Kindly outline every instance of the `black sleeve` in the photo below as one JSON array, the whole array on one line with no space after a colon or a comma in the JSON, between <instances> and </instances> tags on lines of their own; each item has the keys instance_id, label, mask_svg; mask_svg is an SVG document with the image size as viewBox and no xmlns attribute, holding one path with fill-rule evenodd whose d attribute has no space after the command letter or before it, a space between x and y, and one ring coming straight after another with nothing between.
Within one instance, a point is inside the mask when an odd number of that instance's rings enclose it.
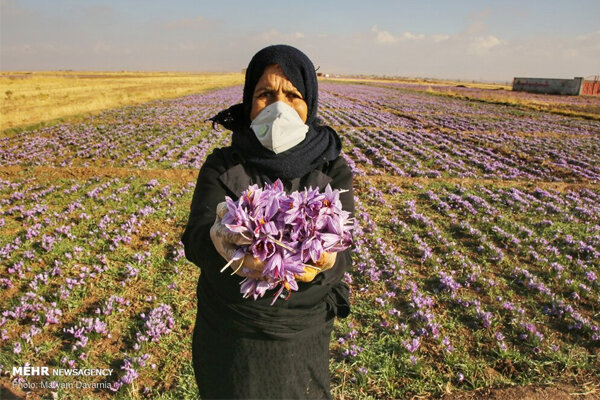
<instances>
[{"instance_id":1,"label":"black sleeve","mask_svg":"<svg viewBox=\"0 0 600 400\"><path fill-rule=\"evenodd\" d=\"M354 217L355 208L354 203L353 178L352 171L343 157L340 156L332 162L328 175L332 178L331 185L333 189L342 189L347 191L340 194L340 199L343 209L350 212L352 217ZM344 272L349 271L352 265L351 253L353 248L348 248L338 254L333 268L329 271L325 271L326 281L334 281L342 278Z\"/></svg>"},{"instance_id":2,"label":"black sleeve","mask_svg":"<svg viewBox=\"0 0 600 400\"><path fill-rule=\"evenodd\" d=\"M353 218L355 212L354 203L353 180L352 171L343 157L339 156L336 160L333 161L330 171L328 174L332 179L331 185L333 189L342 189L347 191L341 194L340 195L340 199L343 209L350 212Z\"/></svg>"},{"instance_id":3,"label":"black sleeve","mask_svg":"<svg viewBox=\"0 0 600 400\"><path fill-rule=\"evenodd\" d=\"M224 165L221 154L219 150L216 150L207 157L200 170L192 200L190 213L187 225L181 240L184 245L186 258L202 269L210 265L214 264L213 260L221 258L214 246L210 237L209 231L215 220L216 216L216 208L217 204L225 200L226 193L225 189L219 180L219 176L224 172Z\"/></svg>"}]
</instances>

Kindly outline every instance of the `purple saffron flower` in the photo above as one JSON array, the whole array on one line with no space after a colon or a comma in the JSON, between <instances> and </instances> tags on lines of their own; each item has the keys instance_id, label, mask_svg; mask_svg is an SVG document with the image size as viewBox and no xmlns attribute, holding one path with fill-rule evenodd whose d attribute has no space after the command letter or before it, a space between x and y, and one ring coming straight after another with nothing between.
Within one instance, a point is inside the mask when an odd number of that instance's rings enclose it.
<instances>
[{"instance_id":1,"label":"purple saffron flower","mask_svg":"<svg viewBox=\"0 0 600 400\"><path fill-rule=\"evenodd\" d=\"M403 343L405 347L410 353L414 353L420 346L421 342L421 338L419 337L417 338L413 338L412 341L405 340Z\"/></svg>"},{"instance_id":2,"label":"purple saffron flower","mask_svg":"<svg viewBox=\"0 0 600 400\"><path fill-rule=\"evenodd\" d=\"M308 188L286 195L282 182L278 180L272 184L268 184L263 188L253 185L243 192L237 202L226 196L227 213L222 217L222 223L231 231L240 234L252 243L240 246L223 270L236 261L242 260L245 255L250 255L265 263L261 279L247 278L240 282L240 290L244 298L252 297L256 300L270 290L276 289L272 305L285 289L289 292L299 290L295 276L304 272L305 263L313 265L320 260L323 252L339 252L349 247L352 241L351 234L354 225L349 217L349 213L343 210L339 198L340 190L334 190L328 185L323 194L317 189Z\"/></svg>"}]
</instances>

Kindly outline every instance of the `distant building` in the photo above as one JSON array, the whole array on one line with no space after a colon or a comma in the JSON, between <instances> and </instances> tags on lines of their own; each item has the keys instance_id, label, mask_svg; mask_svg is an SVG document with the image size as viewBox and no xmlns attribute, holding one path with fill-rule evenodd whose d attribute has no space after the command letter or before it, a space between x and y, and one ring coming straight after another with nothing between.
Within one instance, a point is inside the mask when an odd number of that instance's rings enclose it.
<instances>
[{"instance_id":1,"label":"distant building","mask_svg":"<svg viewBox=\"0 0 600 400\"><path fill-rule=\"evenodd\" d=\"M600 95L600 76L592 76L587 78L586 78L583 83L581 94L584 95Z\"/></svg>"},{"instance_id":2,"label":"distant building","mask_svg":"<svg viewBox=\"0 0 600 400\"><path fill-rule=\"evenodd\" d=\"M514 77L512 91L521 91L533 93L569 95L580 95L582 89L584 78L580 77L577 77L573 79L559 79L537 78Z\"/></svg>"},{"instance_id":3,"label":"distant building","mask_svg":"<svg viewBox=\"0 0 600 400\"><path fill-rule=\"evenodd\" d=\"M569 95L600 95L600 76L592 76L587 78L577 77L573 79L559 79L537 78L529 78L515 77L513 81L513 91L521 91L533 93Z\"/></svg>"}]
</instances>

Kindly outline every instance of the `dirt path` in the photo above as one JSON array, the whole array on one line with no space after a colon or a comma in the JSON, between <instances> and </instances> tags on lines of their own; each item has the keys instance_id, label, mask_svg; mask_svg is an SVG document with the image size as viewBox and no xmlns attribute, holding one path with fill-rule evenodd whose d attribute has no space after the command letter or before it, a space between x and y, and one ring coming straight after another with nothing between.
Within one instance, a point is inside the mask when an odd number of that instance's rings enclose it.
<instances>
[{"instance_id":1,"label":"dirt path","mask_svg":"<svg viewBox=\"0 0 600 400\"><path fill-rule=\"evenodd\" d=\"M147 179L159 179L182 184L190 182L195 182L198 174L198 170L192 169L141 169L125 168L103 167L29 167L11 166L9 167L0 167L0 178L6 179L15 178L34 177L38 180L43 181L50 181L58 179L88 179L93 177L120 178L126 178L132 176Z\"/></svg>"},{"instance_id":2,"label":"dirt path","mask_svg":"<svg viewBox=\"0 0 600 400\"><path fill-rule=\"evenodd\" d=\"M596 383L588 383L579 385L562 383L548 386L540 385L534 385L505 388L485 388L468 392L454 393L446 394L440 398L444 400L522 400L546 400L550 399L555 400L572 400L576 399L589 400L600 399L600 384Z\"/></svg>"},{"instance_id":3,"label":"dirt path","mask_svg":"<svg viewBox=\"0 0 600 400\"><path fill-rule=\"evenodd\" d=\"M198 170L194 169L148 169L101 167L33 167L10 166L8 167L0 167L0 178L7 179L33 177L41 181L50 181L58 179L88 179L94 177L119 178L136 177L146 179L158 179L183 184L196 181ZM384 185L389 183L397 185L410 185L416 182L424 186L436 183L457 184L462 186L485 185L492 185L502 187L537 187L545 189L552 189L562 192L569 190L578 190L584 188L595 190L600 190L600 183L592 182L575 182L571 183L544 181L463 178L450 178L444 177L438 178L369 175L355 177L355 181L362 183Z\"/></svg>"},{"instance_id":4,"label":"dirt path","mask_svg":"<svg viewBox=\"0 0 600 400\"><path fill-rule=\"evenodd\" d=\"M440 397L443 400L591 400L600 399L600 384L595 384L589 383L580 385L563 383L550 386L536 385L532 385L519 387L501 388L484 388L467 392L455 392L446 394ZM34 399L41 398L33 393L29 393L13 387L7 377L0 377L0 399ZM426 396L417 398L429 399L430 397Z\"/></svg>"},{"instance_id":5,"label":"dirt path","mask_svg":"<svg viewBox=\"0 0 600 400\"><path fill-rule=\"evenodd\" d=\"M600 183L592 182L572 182L574 183L530 180L516 180L494 179L460 178L449 178L445 177L437 178L415 177L385 176L377 175L365 177L356 177L355 180L379 184L391 183L397 185L405 185L414 183L418 183L422 185L428 185L434 183L458 184L462 186L485 185L492 185L502 187L537 187L545 189L553 189L562 192L571 189L576 190L584 188L600 190Z\"/></svg>"}]
</instances>

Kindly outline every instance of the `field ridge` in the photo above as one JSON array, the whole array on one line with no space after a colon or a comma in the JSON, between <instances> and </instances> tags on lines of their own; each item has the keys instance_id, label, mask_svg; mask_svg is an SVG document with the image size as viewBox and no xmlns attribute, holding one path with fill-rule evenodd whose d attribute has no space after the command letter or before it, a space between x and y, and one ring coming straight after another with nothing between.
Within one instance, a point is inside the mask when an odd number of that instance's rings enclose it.
<instances>
[{"instance_id":1,"label":"field ridge","mask_svg":"<svg viewBox=\"0 0 600 400\"><path fill-rule=\"evenodd\" d=\"M147 179L161 179L173 182L182 183L195 182L198 173L198 169L149 169L106 167L33 167L11 166L0 166L0 177L8 179L26 176L34 176L41 181L57 179L87 179L95 177L108 178L127 178L131 177ZM479 185L495 185L501 187L522 187L552 189L561 192L569 190L578 190L582 188L600 190L600 183L594 181L570 182L562 182L538 180L498 179L432 177L411 177L372 175L367 173L367 175L354 177L355 181L366 183L389 183L397 185L409 185L415 183L425 185L441 183L452 185L470 186Z\"/></svg>"}]
</instances>

